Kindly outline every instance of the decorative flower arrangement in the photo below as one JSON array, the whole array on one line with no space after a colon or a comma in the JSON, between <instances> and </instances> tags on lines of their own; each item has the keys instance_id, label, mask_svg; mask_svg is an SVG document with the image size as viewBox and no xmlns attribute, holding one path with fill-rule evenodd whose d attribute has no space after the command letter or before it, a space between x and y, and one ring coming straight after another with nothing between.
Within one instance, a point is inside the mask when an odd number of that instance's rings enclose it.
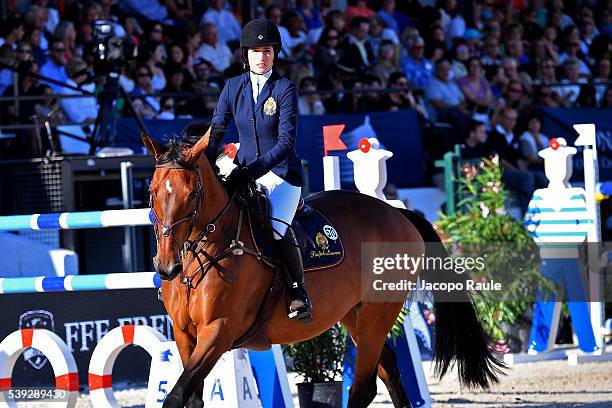
<instances>
[{"instance_id":1,"label":"decorative flower arrangement","mask_svg":"<svg viewBox=\"0 0 612 408\"><path fill-rule=\"evenodd\" d=\"M483 160L478 163L467 163L462 166L463 177L457 180L460 200L457 205L458 211L451 215L440 214L441 218L434 226L443 241L454 249L448 252L456 255L457 249L463 254L485 257L485 268L472 276L474 280L483 281L488 280L503 281L504 291L485 291L474 294L474 302L481 321L496 343L491 346L500 352L508 351L504 341L507 337L507 329L518 320L533 301L535 289L541 284L548 285L539 272L539 252L529 233L520 222L512 218L505 209L508 196L501 181L502 172L497 160Z\"/></svg>"}]
</instances>

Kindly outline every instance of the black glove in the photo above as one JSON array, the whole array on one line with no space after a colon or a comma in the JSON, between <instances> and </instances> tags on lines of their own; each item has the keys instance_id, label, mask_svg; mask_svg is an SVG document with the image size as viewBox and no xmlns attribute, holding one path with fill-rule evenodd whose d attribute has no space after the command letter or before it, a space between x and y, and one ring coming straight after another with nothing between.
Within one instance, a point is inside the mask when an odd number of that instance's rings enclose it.
<instances>
[{"instance_id":1,"label":"black glove","mask_svg":"<svg viewBox=\"0 0 612 408\"><path fill-rule=\"evenodd\" d=\"M251 173L248 168L249 167L244 166L244 167L241 166L234 169L226 179L225 184L230 194L232 194L243 187L247 186L249 182L253 180Z\"/></svg>"}]
</instances>

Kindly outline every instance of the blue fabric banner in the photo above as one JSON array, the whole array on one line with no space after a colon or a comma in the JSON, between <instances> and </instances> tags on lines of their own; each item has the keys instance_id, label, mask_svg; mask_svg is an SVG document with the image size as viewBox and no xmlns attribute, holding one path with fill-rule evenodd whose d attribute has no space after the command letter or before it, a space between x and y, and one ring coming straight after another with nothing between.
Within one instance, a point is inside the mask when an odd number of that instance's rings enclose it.
<instances>
[{"instance_id":1,"label":"blue fabric banner","mask_svg":"<svg viewBox=\"0 0 612 408\"><path fill-rule=\"evenodd\" d=\"M310 191L319 191L323 189L323 138L322 129L324 125L346 124L342 137L349 150L328 153L340 157L342 183L344 188L354 189L352 163L345 155L348 151L357 149L358 141L362 138L376 137L385 148L395 154L387 161L388 183L393 183L399 188L425 186L425 168L420 128L417 113L412 110L391 112L382 112L363 114L331 115L308 115L299 117L298 125L297 152L301 158L308 161ZM189 119L169 120L144 120L148 131L159 141L166 143L173 134L179 135L183 127L192 120ZM137 153L143 151L137 123L131 119L118 119L117 124L117 137L116 145L130 147ZM229 142L237 141L237 130L231 123L224 141Z\"/></svg>"},{"instance_id":2,"label":"blue fabric banner","mask_svg":"<svg viewBox=\"0 0 612 408\"><path fill-rule=\"evenodd\" d=\"M573 128L573 124L580 124L593 123L596 125L599 172L600 181L612 181L612 109L595 108L574 108L570 109L558 108L542 108L540 111L543 121L543 133L551 138L556 137L561 137L565 138L569 146L573 144L578 135ZM572 180L582 181L583 177L583 160L580 150L573 158L574 168L574 174Z\"/></svg>"}]
</instances>

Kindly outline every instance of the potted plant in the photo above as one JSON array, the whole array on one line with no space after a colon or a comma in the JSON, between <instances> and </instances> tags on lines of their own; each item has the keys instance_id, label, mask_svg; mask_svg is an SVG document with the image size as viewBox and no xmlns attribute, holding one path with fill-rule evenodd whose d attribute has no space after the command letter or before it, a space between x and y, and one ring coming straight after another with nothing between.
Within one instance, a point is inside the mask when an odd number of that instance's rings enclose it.
<instances>
[{"instance_id":1,"label":"potted plant","mask_svg":"<svg viewBox=\"0 0 612 408\"><path fill-rule=\"evenodd\" d=\"M304 382L297 384L300 408L342 408L342 364L346 348L346 331L340 324L336 324L327 331L312 339L302 342L289 345L285 351L287 355L293 362L293 370L303 378Z\"/></svg>"}]
</instances>

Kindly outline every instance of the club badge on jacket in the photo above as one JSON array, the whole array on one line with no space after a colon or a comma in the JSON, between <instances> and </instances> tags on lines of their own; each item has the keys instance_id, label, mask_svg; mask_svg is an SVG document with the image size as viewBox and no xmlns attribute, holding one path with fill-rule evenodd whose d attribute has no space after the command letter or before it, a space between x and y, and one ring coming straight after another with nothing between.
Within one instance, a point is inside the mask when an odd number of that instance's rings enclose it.
<instances>
[{"instance_id":1,"label":"club badge on jacket","mask_svg":"<svg viewBox=\"0 0 612 408\"><path fill-rule=\"evenodd\" d=\"M265 102L263 108L264 113L267 115L271 116L275 114L276 112L277 107L276 102L273 97L269 97Z\"/></svg>"}]
</instances>

